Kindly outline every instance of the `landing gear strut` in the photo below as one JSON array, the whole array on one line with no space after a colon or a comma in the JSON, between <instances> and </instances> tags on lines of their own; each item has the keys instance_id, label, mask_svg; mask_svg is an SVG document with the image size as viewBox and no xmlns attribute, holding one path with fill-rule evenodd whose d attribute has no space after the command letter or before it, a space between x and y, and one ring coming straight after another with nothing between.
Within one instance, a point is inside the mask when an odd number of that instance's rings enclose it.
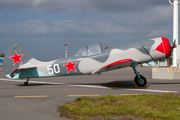
<instances>
[{"instance_id":1,"label":"landing gear strut","mask_svg":"<svg viewBox=\"0 0 180 120\"><path fill-rule=\"evenodd\" d=\"M26 82L24 82L24 86L27 86L28 84L29 79L28 77Z\"/></svg>"},{"instance_id":2,"label":"landing gear strut","mask_svg":"<svg viewBox=\"0 0 180 120\"><path fill-rule=\"evenodd\" d=\"M137 86L142 87L144 87L147 83L147 81L145 77L141 75L140 76L138 72L135 67L136 66L131 67L133 68L134 72L136 75L134 79L134 83L135 82Z\"/></svg>"}]
</instances>

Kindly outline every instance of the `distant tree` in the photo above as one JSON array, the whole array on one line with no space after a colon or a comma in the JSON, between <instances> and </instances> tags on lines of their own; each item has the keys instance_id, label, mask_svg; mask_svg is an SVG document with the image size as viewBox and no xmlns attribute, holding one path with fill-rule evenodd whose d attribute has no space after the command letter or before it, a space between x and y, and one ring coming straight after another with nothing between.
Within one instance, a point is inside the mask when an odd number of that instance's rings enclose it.
<instances>
[{"instance_id":1,"label":"distant tree","mask_svg":"<svg viewBox=\"0 0 180 120\"><path fill-rule=\"evenodd\" d=\"M0 57L3 57L4 59L5 54L1 54Z\"/></svg>"}]
</instances>

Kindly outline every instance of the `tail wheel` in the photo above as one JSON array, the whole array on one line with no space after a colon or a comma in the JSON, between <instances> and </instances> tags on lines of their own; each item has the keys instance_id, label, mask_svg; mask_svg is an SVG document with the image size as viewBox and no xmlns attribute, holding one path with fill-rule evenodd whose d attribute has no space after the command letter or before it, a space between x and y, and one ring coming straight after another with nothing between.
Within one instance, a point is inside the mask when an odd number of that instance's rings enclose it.
<instances>
[{"instance_id":1,"label":"tail wheel","mask_svg":"<svg viewBox=\"0 0 180 120\"><path fill-rule=\"evenodd\" d=\"M147 81L145 77L141 75L140 76L140 80L137 75L134 79L134 81L138 86L143 87L147 84Z\"/></svg>"},{"instance_id":2,"label":"tail wheel","mask_svg":"<svg viewBox=\"0 0 180 120\"><path fill-rule=\"evenodd\" d=\"M24 82L24 86L28 86L28 82Z\"/></svg>"}]
</instances>

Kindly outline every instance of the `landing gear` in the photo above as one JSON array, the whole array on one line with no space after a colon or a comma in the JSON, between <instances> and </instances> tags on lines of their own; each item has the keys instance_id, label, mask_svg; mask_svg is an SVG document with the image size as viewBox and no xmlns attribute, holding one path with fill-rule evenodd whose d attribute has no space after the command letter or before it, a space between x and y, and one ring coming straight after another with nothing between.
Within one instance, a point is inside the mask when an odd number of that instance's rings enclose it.
<instances>
[{"instance_id":1,"label":"landing gear","mask_svg":"<svg viewBox=\"0 0 180 120\"><path fill-rule=\"evenodd\" d=\"M28 82L24 82L24 86L27 86L28 84Z\"/></svg>"},{"instance_id":2,"label":"landing gear","mask_svg":"<svg viewBox=\"0 0 180 120\"><path fill-rule=\"evenodd\" d=\"M27 86L28 84L29 78L27 78L27 82L24 82L24 86Z\"/></svg>"},{"instance_id":3,"label":"landing gear","mask_svg":"<svg viewBox=\"0 0 180 120\"><path fill-rule=\"evenodd\" d=\"M140 76L135 67L137 65L131 67L133 68L135 75L136 73L135 79L134 77L134 82L135 82L137 86L141 87L145 87L147 85L147 81L145 77L141 75Z\"/></svg>"},{"instance_id":4,"label":"landing gear","mask_svg":"<svg viewBox=\"0 0 180 120\"><path fill-rule=\"evenodd\" d=\"M138 76L135 76L134 81L137 85L137 86L144 87L147 83L147 81L145 77L141 75L139 75L140 77L139 79Z\"/></svg>"}]
</instances>

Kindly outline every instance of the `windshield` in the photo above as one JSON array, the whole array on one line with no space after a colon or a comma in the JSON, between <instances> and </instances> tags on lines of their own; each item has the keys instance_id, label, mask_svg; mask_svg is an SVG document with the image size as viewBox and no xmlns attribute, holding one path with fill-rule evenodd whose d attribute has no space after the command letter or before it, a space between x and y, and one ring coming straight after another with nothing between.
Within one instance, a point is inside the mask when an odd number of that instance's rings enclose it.
<instances>
[{"instance_id":1,"label":"windshield","mask_svg":"<svg viewBox=\"0 0 180 120\"><path fill-rule=\"evenodd\" d=\"M103 52L101 51L104 51L110 47L103 43L97 43L99 44L95 44L87 46L86 46L82 48L77 52L73 55L76 56L83 56L81 57L85 56L88 56L100 54Z\"/></svg>"},{"instance_id":2,"label":"windshield","mask_svg":"<svg viewBox=\"0 0 180 120\"><path fill-rule=\"evenodd\" d=\"M88 55L87 52L87 46L82 48L80 50L74 54L74 56L87 56Z\"/></svg>"},{"instance_id":3,"label":"windshield","mask_svg":"<svg viewBox=\"0 0 180 120\"><path fill-rule=\"evenodd\" d=\"M88 46L88 56L95 55L96 54L100 54L101 53L101 49L99 45L100 44L94 44L96 45L92 45Z\"/></svg>"}]
</instances>

